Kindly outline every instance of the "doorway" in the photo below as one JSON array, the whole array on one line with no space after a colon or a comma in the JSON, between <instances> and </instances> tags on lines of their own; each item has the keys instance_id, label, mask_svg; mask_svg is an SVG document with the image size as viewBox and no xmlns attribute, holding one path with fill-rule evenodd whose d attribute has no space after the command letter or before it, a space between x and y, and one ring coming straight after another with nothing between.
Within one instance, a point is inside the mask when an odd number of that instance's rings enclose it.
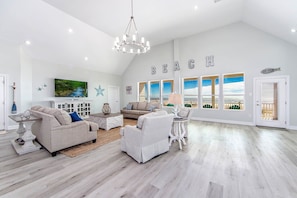
<instances>
[{"instance_id":1,"label":"doorway","mask_svg":"<svg viewBox=\"0 0 297 198\"><path fill-rule=\"evenodd\" d=\"M116 113L120 112L120 88L116 86L108 86L108 102L111 109L111 113Z\"/></svg>"},{"instance_id":2,"label":"doorway","mask_svg":"<svg viewBox=\"0 0 297 198\"><path fill-rule=\"evenodd\" d=\"M282 128L287 128L287 122L288 116L287 116L289 104L288 103L288 77L284 76L279 77L256 78L254 82L255 89L255 124L261 126L275 127Z\"/></svg>"},{"instance_id":3,"label":"doorway","mask_svg":"<svg viewBox=\"0 0 297 198\"><path fill-rule=\"evenodd\" d=\"M4 131L6 128L7 118L6 120L7 115L6 108L6 76L1 74L0 75L0 106L0 131Z\"/></svg>"}]
</instances>

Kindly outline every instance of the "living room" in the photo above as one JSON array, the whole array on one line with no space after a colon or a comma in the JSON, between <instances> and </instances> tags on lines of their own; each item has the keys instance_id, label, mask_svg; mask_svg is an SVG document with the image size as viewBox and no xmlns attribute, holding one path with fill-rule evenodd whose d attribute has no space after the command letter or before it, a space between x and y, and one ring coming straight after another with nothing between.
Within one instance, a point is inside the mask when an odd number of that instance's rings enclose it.
<instances>
[{"instance_id":1,"label":"living room","mask_svg":"<svg viewBox=\"0 0 297 198\"><path fill-rule=\"evenodd\" d=\"M257 6L257 2L252 0L234 1L230 0L212 1L214 7L212 12L225 9L218 17L240 8L238 12L225 16L229 20L219 23L210 17L208 24L198 19L193 28L195 33L191 32L183 36L182 31L172 37L170 30L171 26L167 26L160 22L164 27L160 39L168 34L168 38L160 41L151 42L151 49L148 53L135 56L116 52L111 49L116 35L109 34L84 22L85 18L77 19L75 15L78 8L73 8L72 13L68 9L66 0L64 6L53 0L30 0L25 2L14 0L2 0L0 8L0 74L6 82L4 93L5 102L3 118L5 131L14 131L18 125L9 117L13 103L12 83L16 83L15 100L18 112L23 112L35 105L50 106L50 101L57 101L66 99L54 97L54 79L68 79L88 82L88 97L77 99L92 101L91 113L100 113L104 103L108 102L108 88L113 87L119 87L120 93L120 108L125 107L129 102L139 100L138 83L168 80L174 80L174 92L182 93L184 78L195 78L200 80L208 76L217 76L222 80L226 74L244 73L244 109L239 111L233 110L227 110L221 107L217 109L205 109L201 105L193 109L191 120L200 124L204 121L223 126L229 124L248 129L256 126L256 79L284 77L289 81L286 96L285 126L280 129L272 129L282 134L287 129L292 142L296 142L297 118L296 105L293 101L297 100L297 93L293 90L297 82L296 76L297 48L297 33L291 32L291 28L296 28L296 24L284 25L285 13L290 16L296 17L296 4L288 0L284 3L264 1ZM121 176L129 178L135 175L139 178L144 168L152 168L151 171L159 171L156 167L159 161L153 161L140 167L128 158L117 153L112 159L108 154L116 151L117 144L113 143L105 147L105 151L99 148L97 153L107 158L106 162L99 161L94 152L86 156L88 163L94 163L99 167L108 166L116 156L123 162L118 162L129 169L135 171L131 176L127 173ZM12 166L12 162L21 167L21 160L32 161L42 159L46 160L31 166L36 167L42 163L60 161L53 169L46 167L44 171L54 171L60 167L65 167L71 163L78 163L73 170L79 170L80 164L89 168L94 171L96 169L85 162L80 162L84 157L66 159L60 154L53 159L45 152L39 152L30 156L30 154L0 161L6 171L10 169L6 165ZM151 22L147 19L146 24L137 19L146 10L137 11L147 3L135 0L135 17L140 33L145 35L141 29L154 22L158 27L158 20ZM197 11L193 8L191 14L176 17L178 28L187 30L192 28L178 20L186 19L193 20L189 15L205 14L202 6ZM129 19L130 1L126 1L124 6L117 6L127 10L127 17L117 16L119 18L124 18L117 34L122 34ZM160 178L151 186L141 186L142 190L146 189L151 192L164 188L165 184ZM14 150L7 151L8 143L0 135L1 147L1 156L14 155ZM96 175L108 180L111 188L110 174L103 177L102 172L94 174L92 181L96 182ZM280 70L266 75L260 72L267 68L280 68ZM206 58L211 56L214 61L213 65L207 67ZM293 194L284 194L291 198L296 192L296 183L292 183ZM195 63L194 68L188 68L188 62L193 59ZM87 183L82 173L79 177L82 185ZM280 32L273 30L269 31L276 23ZM128 198L141 194L136 190L135 194L128 194ZM291 159L296 159L296 154L290 150ZM22 190L26 189L26 182L33 182L23 180ZM72 189L69 185L63 193L67 194ZM174 68L176 60L180 67L179 71ZM112 3L103 2L109 8L113 8ZM271 9L280 7L273 16ZM130 193L136 188L135 184L131 184ZM168 72L163 72L163 65L167 65ZM173 157L177 151L170 151L169 156ZM32 174L29 163L25 169ZM217 182L210 186L217 190ZM78 185L76 179L64 181L70 181ZM13 171L23 176L19 169ZM93 190L97 196L100 188ZM222 106L224 102L221 98L218 103ZM192 182L198 185L207 185L199 182ZM200 153L189 149L189 153ZM120 171L120 167L115 167L114 171ZM191 128L200 131L196 125ZM296 164L290 170L295 172ZM55 180L60 180L59 176L55 175ZM167 7L166 14L172 10ZM48 195L56 195L54 191ZM31 43L25 43L29 38ZM175 191L170 188L170 194ZM165 182L170 176L166 175ZM35 40L29 37L34 35ZM131 88L128 94L127 87ZM183 158L182 154L176 154ZM161 165L165 166L162 160ZM69 173L69 177L74 176ZM38 177L33 177L38 181Z\"/></svg>"}]
</instances>

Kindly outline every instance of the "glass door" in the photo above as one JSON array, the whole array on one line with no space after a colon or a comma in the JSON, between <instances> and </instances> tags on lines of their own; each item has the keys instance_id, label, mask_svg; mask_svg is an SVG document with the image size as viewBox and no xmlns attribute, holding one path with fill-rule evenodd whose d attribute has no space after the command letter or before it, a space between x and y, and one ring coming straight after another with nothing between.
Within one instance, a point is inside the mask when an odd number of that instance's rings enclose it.
<instances>
[{"instance_id":1,"label":"glass door","mask_svg":"<svg viewBox=\"0 0 297 198\"><path fill-rule=\"evenodd\" d=\"M286 128L286 107L287 103L286 94L286 84L287 80L284 78L274 77L276 78L268 78L256 79L255 84L256 95L255 96L255 102L256 106L255 108L256 116L255 114L256 120L256 125L275 127Z\"/></svg>"}]
</instances>

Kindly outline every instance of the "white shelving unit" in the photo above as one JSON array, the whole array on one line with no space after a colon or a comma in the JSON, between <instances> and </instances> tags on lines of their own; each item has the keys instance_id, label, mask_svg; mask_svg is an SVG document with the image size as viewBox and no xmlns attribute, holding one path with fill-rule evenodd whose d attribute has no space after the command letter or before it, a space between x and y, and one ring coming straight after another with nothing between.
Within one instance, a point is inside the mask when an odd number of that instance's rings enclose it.
<instances>
[{"instance_id":1,"label":"white shelving unit","mask_svg":"<svg viewBox=\"0 0 297 198\"><path fill-rule=\"evenodd\" d=\"M75 111L77 112L79 116L84 118L89 117L91 110L91 101L81 100L66 100L64 101L50 101L52 109L53 108L55 108L64 110L70 113Z\"/></svg>"}]
</instances>

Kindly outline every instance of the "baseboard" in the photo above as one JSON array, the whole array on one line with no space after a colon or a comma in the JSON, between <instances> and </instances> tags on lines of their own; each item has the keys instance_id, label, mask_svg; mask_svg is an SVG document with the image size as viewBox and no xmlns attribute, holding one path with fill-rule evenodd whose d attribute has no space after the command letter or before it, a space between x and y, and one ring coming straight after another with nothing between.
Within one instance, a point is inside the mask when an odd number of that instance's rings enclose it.
<instances>
[{"instance_id":1,"label":"baseboard","mask_svg":"<svg viewBox=\"0 0 297 198\"><path fill-rule=\"evenodd\" d=\"M19 125L10 125L12 126L8 126L7 129L8 130L14 130L18 129Z\"/></svg>"},{"instance_id":2,"label":"baseboard","mask_svg":"<svg viewBox=\"0 0 297 198\"><path fill-rule=\"evenodd\" d=\"M286 128L292 130L297 130L297 126L293 126L291 125Z\"/></svg>"},{"instance_id":3,"label":"baseboard","mask_svg":"<svg viewBox=\"0 0 297 198\"><path fill-rule=\"evenodd\" d=\"M253 122L245 122L230 120L213 119L211 119L207 118L195 117L191 117L191 120L205 121L212 122L222 123L231 124L245 125L250 126L255 126Z\"/></svg>"}]
</instances>

